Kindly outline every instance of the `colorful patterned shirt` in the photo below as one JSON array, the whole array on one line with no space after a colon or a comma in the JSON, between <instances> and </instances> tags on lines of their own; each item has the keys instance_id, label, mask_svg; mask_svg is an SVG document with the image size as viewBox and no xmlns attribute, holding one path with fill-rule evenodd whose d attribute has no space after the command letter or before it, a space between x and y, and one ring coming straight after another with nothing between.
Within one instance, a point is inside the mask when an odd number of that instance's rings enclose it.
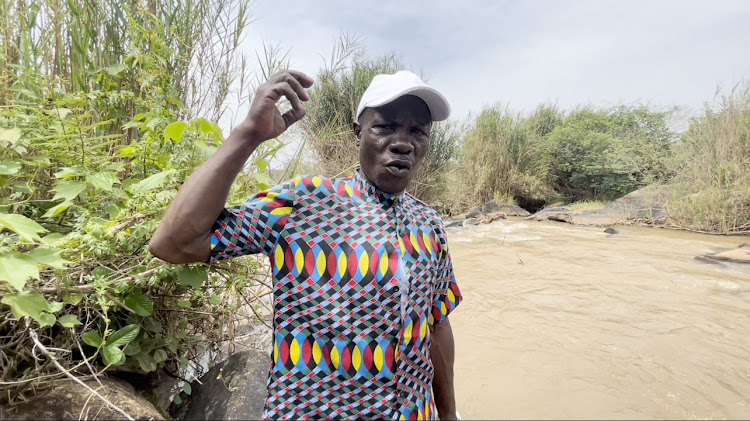
<instances>
[{"instance_id":1,"label":"colorful patterned shirt","mask_svg":"<svg viewBox=\"0 0 750 421\"><path fill-rule=\"evenodd\" d=\"M460 302L462 297L455 279L442 221L434 210L407 193L387 194L368 182L357 170L352 177L337 179L302 177L259 193L242 205L225 209L215 225L211 241L212 262L256 252L270 257L274 285L273 350L263 419L353 418L432 419L437 417L432 394L433 367L430 357L430 326L442 321Z\"/></svg>"}]
</instances>

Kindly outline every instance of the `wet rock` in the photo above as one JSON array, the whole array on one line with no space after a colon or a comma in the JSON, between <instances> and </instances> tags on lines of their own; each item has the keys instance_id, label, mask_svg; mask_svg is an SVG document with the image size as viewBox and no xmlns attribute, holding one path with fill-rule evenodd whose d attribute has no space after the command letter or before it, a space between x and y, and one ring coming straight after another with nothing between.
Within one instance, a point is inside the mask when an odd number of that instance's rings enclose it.
<instances>
[{"instance_id":1,"label":"wet rock","mask_svg":"<svg viewBox=\"0 0 750 421\"><path fill-rule=\"evenodd\" d=\"M501 212L494 212L485 215L481 222L485 224L488 224L497 220L506 218L505 214Z\"/></svg>"},{"instance_id":2,"label":"wet rock","mask_svg":"<svg viewBox=\"0 0 750 421\"><path fill-rule=\"evenodd\" d=\"M721 265L721 262L718 261L705 256L696 256L695 258L694 256L694 260L704 263L717 265Z\"/></svg>"},{"instance_id":3,"label":"wet rock","mask_svg":"<svg viewBox=\"0 0 750 421\"><path fill-rule=\"evenodd\" d=\"M750 248L750 244L746 243L744 243L739 245L739 248Z\"/></svg>"},{"instance_id":4,"label":"wet rock","mask_svg":"<svg viewBox=\"0 0 750 421\"><path fill-rule=\"evenodd\" d=\"M180 414L179 418L187 420L234 419L260 419L263 411L267 388L267 377L269 369L270 358L268 353L255 350L247 350L232 355L225 361L215 366L197 381L192 384L193 392L184 415Z\"/></svg>"},{"instance_id":5,"label":"wet rock","mask_svg":"<svg viewBox=\"0 0 750 421\"><path fill-rule=\"evenodd\" d=\"M111 408L104 402L78 383L68 380L61 380L52 387L43 391L38 397L17 406L15 413L9 414L12 419L25 420L81 419L100 420L119 420L126 419L123 415ZM101 386L94 379L83 382L135 419L164 419L163 415L149 402L138 394L131 385L123 381L100 377Z\"/></svg>"},{"instance_id":6,"label":"wet rock","mask_svg":"<svg viewBox=\"0 0 750 421\"><path fill-rule=\"evenodd\" d=\"M620 232L620 231L612 227L609 227L605 229L604 232L608 234L619 234Z\"/></svg>"},{"instance_id":7,"label":"wet rock","mask_svg":"<svg viewBox=\"0 0 750 421\"><path fill-rule=\"evenodd\" d=\"M507 216L528 216L531 214L524 209L516 205L504 204L498 204L497 209L493 212L498 212L503 213Z\"/></svg>"},{"instance_id":8,"label":"wet rock","mask_svg":"<svg viewBox=\"0 0 750 421\"><path fill-rule=\"evenodd\" d=\"M464 221L462 220L444 220L444 226L445 228L458 227L462 227Z\"/></svg>"},{"instance_id":9,"label":"wet rock","mask_svg":"<svg viewBox=\"0 0 750 421\"><path fill-rule=\"evenodd\" d=\"M488 214L498 212L500 208L500 205L495 202L491 201L486 203L482 206L481 210L483 214Z\"/></svg>"},{"instance_id":10,"label":"wet rock","mask_svg":"<svg viewBox=\"0 0 750 421\"><path fill-rule=\"evenodd\" d=\"M481 208L477 206L478 207L471 208L467 213L466 211L465 217L466 219L479 217L482 213L482 212Z\"/></svg>"},{"instance_id":11,"label":"wet rock","mask_svg":"<svg viewBox=\"0 0 750 421\"><path fill-rule=\"evenodd\" d=\"M562 214L551 214L547 216L547 219L552 221L568 223L571 223L573 219L573 216L569 214L564 214L560 213Z\"/></svg>"},{"instance_id":12,"label":"wet rock","mask_svg":"<svg viewBox=\"0 0 750 421\"><path fill-rule=\"evenodd\" d=\"M464 227L474 225L478 225L481 221L484 218L478 217L474 217L472 218L466 218L463 222L462 220L463 224Z\"/></svg>"},{"instance_id":13,"label":"wet rock","mask_svg":"<svg viewBox=\"0 0 750 421\"><path fill-rule=\"evenodd\" d=\"M733 262L738 263L750 263L750 248L743 247L736 249L722 252L718 253L710 254L703 256L703 257L714 260L721 261Z\"/></svg>"}]
</instances>

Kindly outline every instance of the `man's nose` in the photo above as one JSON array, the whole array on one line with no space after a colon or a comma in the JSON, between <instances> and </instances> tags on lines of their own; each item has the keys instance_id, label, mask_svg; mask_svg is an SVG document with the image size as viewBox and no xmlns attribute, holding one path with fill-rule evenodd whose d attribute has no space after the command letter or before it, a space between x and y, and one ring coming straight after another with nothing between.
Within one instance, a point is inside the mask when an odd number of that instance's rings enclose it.
<instances>
[{"instance_id":1,"label":"man's nose","mask_svg":"<svg viewBox=\"0 0 750 421\"><path fill-rule=\"evenodd\" d=\"M390 142L389 148L391 152L406 155L411 153L414 149L414 147L410 141L407 133L403 131L399 130L391 143Z\"/></svg>"}]
</instances>

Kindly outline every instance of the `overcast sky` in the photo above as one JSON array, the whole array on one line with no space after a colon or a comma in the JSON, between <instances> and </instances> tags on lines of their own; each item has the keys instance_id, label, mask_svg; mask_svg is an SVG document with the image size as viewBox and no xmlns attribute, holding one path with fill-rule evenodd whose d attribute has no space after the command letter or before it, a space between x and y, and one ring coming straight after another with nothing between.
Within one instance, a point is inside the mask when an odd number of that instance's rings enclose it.
<instances>
[{"instance_id":1,"label":"overcast sky","mask_svg":"<svg viewBox=\"0 0 750 421\"><path fill-rule=\"evenodd\" d=\"M530 111L543 102L555 102L565 109L584 104L604 105L643 102L662 108L678 105L697 111L713 97L718 86L729 91L736 82L750 79L750 1L684 1L583 0L571 1L486 1L482 0L444 1L362 1L256 0L252 8L254 21L243 46L243 52L253 55L263 42L278 44L288 50L293 67L314 76L330 55L336 37L342 30L363 37L372 57L394 50L413 69L427 75L430 84L443 92L452 104L455 117L461 119L492 103L508 104L512 109Z\"/></svg>"}]
</instances>

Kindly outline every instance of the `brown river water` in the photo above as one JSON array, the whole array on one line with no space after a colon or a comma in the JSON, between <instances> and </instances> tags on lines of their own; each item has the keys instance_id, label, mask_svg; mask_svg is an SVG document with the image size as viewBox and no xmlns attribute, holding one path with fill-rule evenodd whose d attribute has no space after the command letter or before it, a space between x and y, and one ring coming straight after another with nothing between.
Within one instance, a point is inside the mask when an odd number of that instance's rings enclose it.
<instances>
[{"instance_id":1,"label":"brown river water","mask_svg":"<svg viewBox=\"0 0 750 421\"><path fill-rule=\"evenodd\" d=\"M725 237L649 228L623 227L623 233L609 236L600 228L583 228L563 224L512 219L468 228L447 230L455 272L465 300L451 316L456 344L455 379L458 409L463 419L624 419L716 419L731 418L750 419L750 265L701 263L693 257L750 243L750 237Z\"/></svg>"}]
</instances>

